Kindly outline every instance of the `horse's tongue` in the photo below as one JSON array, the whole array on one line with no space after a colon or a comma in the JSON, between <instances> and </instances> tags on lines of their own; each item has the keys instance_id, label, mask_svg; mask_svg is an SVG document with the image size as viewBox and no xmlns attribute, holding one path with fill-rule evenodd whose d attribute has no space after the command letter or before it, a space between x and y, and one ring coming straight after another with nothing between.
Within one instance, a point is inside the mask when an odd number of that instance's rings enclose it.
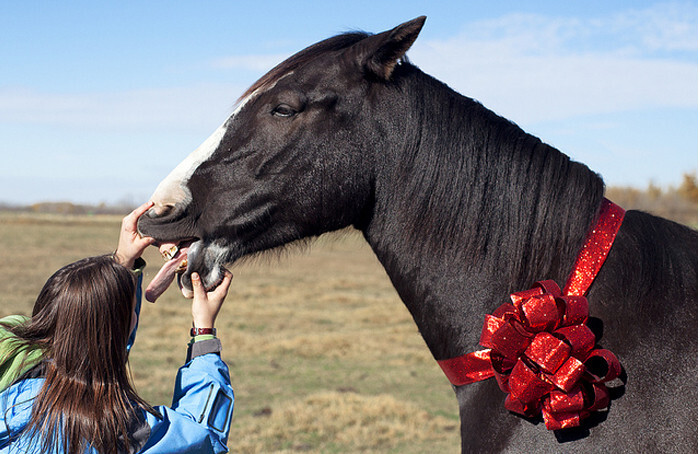
<instances>
[{"instance_id":1,"label":"horse's tongue","mask_svg":"<svg viewBox=\"0 0 700 454\"><path fill-rule=\"evenodd\" d=\"M186 251L181 249L172 259L167 261L161 268L145 290L145 297L148 302L153 302L164 293L173 281L179 267L186 255Z\"/></svg>"}]
</instances>

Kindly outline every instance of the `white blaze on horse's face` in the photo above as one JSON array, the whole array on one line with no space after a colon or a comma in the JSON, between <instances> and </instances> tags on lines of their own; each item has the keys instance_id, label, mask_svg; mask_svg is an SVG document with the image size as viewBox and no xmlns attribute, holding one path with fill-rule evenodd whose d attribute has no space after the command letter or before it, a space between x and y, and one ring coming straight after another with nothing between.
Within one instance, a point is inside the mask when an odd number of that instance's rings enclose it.
<instances>
[{"instance_id":1,"label":"white blaze on horse's face","mask_svg":"<svg viewBox=\"0 0 700 454\"><path fill-rule=\"evenodd\" d=\"M159 184L151 198L155 205L153 208L156 214L161 215L177 204L187 204L192 200L192 196L186 185L194 170L211 156L218 147L225 134L227 121L225 122L207 139L196 149L189 155Z\"/></svg>"},{"instance_id":2,"label":"white blaze on horse's face","mask_svg":"<svg viewBox=\"0 0 700 454\"><path fill-rule=\"evenodd\" d=\"M153 212L159 216L166 213L177 204L186 205L191 202L192 196L187 186L188 181L197 168L211 157L218 148L231 121L250 100L256 96L258 92L254 92L239 103L237 107L230 117L208 138L176 167L170 173L157 187L151 199L154 203Z\"/></svg>"}]
</instances>

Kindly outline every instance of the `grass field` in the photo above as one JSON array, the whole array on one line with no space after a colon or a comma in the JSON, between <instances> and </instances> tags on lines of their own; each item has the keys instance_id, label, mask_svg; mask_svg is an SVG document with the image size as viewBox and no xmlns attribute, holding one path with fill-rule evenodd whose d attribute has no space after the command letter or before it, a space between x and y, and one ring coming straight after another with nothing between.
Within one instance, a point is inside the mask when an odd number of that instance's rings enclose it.
<instances>
[{"instance_id":1,"label":"grass field","mask_svg":"<svg viewBox=\"0 0 700 454\"><path fill-rule=\"evenodd\" d=\"M234 282L216 324L224 347L222 356L229 365L236 395L234 418L229 443L232 453L316 452L444 453L459 452L458 406L451 387L427 349L415 325L368 246L357 233L346 233L324 236L303 250L292 248L284 253L233 266ZM0 295L0 316L18 313L29 314L36 296L48 277L61 266L83 257L111 252L116 246L120 217L78 217L0 213ZM191 322L190 305L173 286L154 305L144 302L137 341L129 360L138 392L153 405L170 403L175 373L183 361ZM149 282L162 262L154 247L144 255L149 264L144 281Z\"/></svg>"}]
</instances>

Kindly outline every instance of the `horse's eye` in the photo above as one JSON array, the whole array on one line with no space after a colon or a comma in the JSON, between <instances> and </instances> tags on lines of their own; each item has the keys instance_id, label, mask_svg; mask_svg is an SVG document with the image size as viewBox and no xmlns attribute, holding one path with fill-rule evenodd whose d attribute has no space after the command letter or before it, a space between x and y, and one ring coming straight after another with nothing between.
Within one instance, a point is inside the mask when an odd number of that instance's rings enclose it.
<instances>
[{"instance_id":1,"label":"horse's eye","mask_svg":"<svg viewBox=\"0 0 700 454\"><path fill-rule=\"evenodd\" d=\"M291 117L297 113L295 109L290 106L286 104L281 104L279 105L273 109L272 114L279 117Z\"/></svg>"}]
</instances>

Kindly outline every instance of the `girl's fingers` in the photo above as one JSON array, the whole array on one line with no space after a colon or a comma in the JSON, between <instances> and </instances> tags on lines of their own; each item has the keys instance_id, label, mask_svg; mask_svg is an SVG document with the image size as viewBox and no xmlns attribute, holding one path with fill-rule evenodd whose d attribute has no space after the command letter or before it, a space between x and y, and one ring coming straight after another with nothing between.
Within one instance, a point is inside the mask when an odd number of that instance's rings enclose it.
<instances>
[{"instance_id":1,"label":"girl's fingers","mask_svg":"<svg viewBox=\"0 0 700 454\"><path fill-rule=\"evenodd\" d=\"M144 248L151 245L156 242L155 238L149 237L141 237L139 238L140 242L144 245Z\"/></svg>"},{"instance_id":2,"label":"girl's fingers","mask_svg":"<svg viewBox=\"0 0 700 454\"><path fill-rule=\"evenodd\" d=\"M231 272L225 269L224 273L224 277L222 281L221 285L225 290L227 292L229 288L232 281L233 276Z\"/></svg>"},{"instance_id":3,"label":"girl's fingers","mask_svg":"<svg viewBox=\"0 0 700 454\"><path fill-rule=\"evenodd\" d=\"M135 209L124 218L123 223L127 227L135 229L138 219L150 209L154 204L154 202L150 201L143 204Z\"/></svg>"},{"instance_id":4,"label":"girl's fingers","mask_svg":"<svg viewBox=\"0 0 700 454\"><path fill-rule=\"evenodd\" d=\"M145 213L154 205L154 201L148 201L137 208L130 214L134 215L137 219L139 217Z\"/></svg>"},{"instance_id":5,"label":"girl's fingers","mask_svg":"<svg viewBox=\"0 0 700 454\"><path fill-rule=\"evenodd\" d=\"M211 293L217 295L226 295L232 281L232 274L229 270L224 270L224 276L222 280L217 287L210 292Z\"/></svg>"},{"instance_id":6,"label":"girl's fingers","mask_svg":"<svg viewBox=\"0 0 700 454\"><path fill-rule=\"evenodd\" d=\"M194 295L195 298L202 298L207 299L206 292L202 284L199 274L195 272L196 273L192 273L191 278Z\"/></svg>"}]
</instances>

